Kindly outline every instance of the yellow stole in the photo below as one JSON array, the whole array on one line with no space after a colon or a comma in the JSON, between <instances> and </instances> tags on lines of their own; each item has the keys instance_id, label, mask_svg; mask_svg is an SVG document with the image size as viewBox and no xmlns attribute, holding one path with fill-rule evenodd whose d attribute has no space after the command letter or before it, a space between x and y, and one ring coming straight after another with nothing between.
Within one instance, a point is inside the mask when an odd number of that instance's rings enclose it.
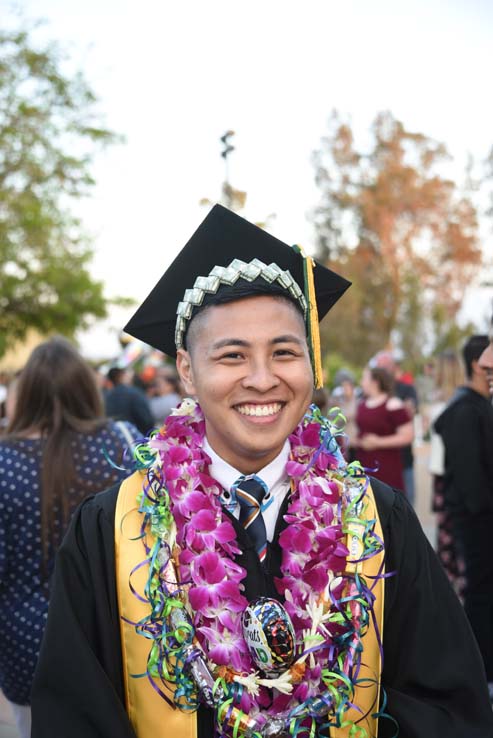
<instances>
[{"instance_id":1,"label":"yellow stole","mask_svg":"<svg viewBox=\"0 0 493 738\"><path fill-rule=\"evenodd\" d=\"M138 622L148 614L150 608L132 593L129 587L129 573L144 559L144 551L142 541L140 537L142 517L137 508L137 496L142 489L145 473L136 472L123 482L119 491L115 515L115 546L117 591L120 620L125 696L127 713L138 738L197 738L197 726L196 713L186 713L172 707L156 692L146 676L135 678L131 675L145 674L151 641L135 632L135 628L123 619ZM139 568L132 576L132 584L137 593L142 596L148 577L148 565Z\"/></svg>"},{"instance_id":2,"label":"yellow stole","mask_svg":"<svg viewBox=\"0 0 493 738\"><path fill-rule=\"evenodd\" d=\"M345 720L351 720L366 730L368 738L376 738L378 734L378 719L372 716L379 710L381 667L381 653L374 625L370 622L368 629L362 639L363 650L362 661L353 701L359 709L350 709L344 714L343 727L330 729L330 738L347 738L350 734L350 725L345 725ZM380 638L383 642L384 590L384 577L375 580L371 578L384 573L384 550L367 560L354 565L348 564L347 572L357 572L367 579L367 585L371 587L375 581L372 591L375 596L373 611ZM375 520L373 533L383 541L383 534L372 489L369 485L365 498L364 519ZM361 553L361 536L355 525L348 536L347 545L350 552L350 559L357 559Z\"/></svg>"},{"instance_id":3,"label":"yellow stole","mask_svg":"<svg viewBox=\"0 0 493 738\"><path fill-rule=\"evenodd\" d=\"M138 738L197 738L197 726L196 713L186 713L171 707L158 694L145 676L138 678L131 676L146 673L150 641L135 632L135 628L123 619L136 623L148 614L148 605L137 598L129 588L129 574L143 559L143 548L140 536L142 517L137 508L137 497L142 488L145 472L136 472L122 483L118 496L115 515L115 547L117 594L120 618L125 697L127 713ZM363 638L363 663L360 673L360 679L369 679L368 683L356 685L354 702L361 711L349 710L346 716L367 729L368 738L377 736L377 720L370 716L378 710L379 701L380 653L373 624ZM364 576L376 576L383 559L383 553L351 568ZM376 596L374 611L381 638L383 627L383 579L379 579L373 591ZM382 539L382 533L372 492L369 488L367 496L366 519L377 519L374 531ZM132 585L142 597L148 576L148 566L141 566L132 577ZM331 728L331 738L346 738L349 734L349 725L339 728ZM358 531L354 531L353 545L357 549Z\"/></svg>"}]
</instances>

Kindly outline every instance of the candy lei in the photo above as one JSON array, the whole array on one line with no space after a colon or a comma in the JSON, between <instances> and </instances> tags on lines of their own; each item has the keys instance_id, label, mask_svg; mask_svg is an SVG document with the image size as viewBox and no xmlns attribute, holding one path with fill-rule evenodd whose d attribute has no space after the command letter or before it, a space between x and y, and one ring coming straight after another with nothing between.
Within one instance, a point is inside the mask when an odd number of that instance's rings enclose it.
<instances>
[{"instance_id":1,"label":"candy lei","mask_svg":"<svg viewBox=\"0 0 493 738\"><path fill-rule=\"evenodd\" d=\"M242 634L241 615L248 603L241 590L246 571L233 560L239 552L234 527L221 506L219 484L208 475L209 458L202 448L205 424L199 405L187 398L156 433L133 450L137 467L148 469L138 508L143 515L142 536L150 572L144 594L150 608L149 616L135 626L151 643L147 674L154 688L169 702L184 710L196 710L201 699L187 664L199 649L215 682L213 691L217 733L224 736L261 735L244 730L243 716L256 716L256 726L282 714L291 736L314 735L317 725L352 725L350 735L365 737L367 731L349 722L344 713L351 704L361 662L361 639L369 626L374 595L360 576L348 572L349 553L345 543L349 531L357 533L360 560L376 555L384 546L372 532L372 522L362 518L367 480L359 464L345 465L333 436L339 428L313 408L290 437L291 455L286 470L292 481L292 493L279 543L282 550L281 577L274 582L294 625L297 646L295 660L277 679L270 679L257 672Z\"/></svg>"}]
</instances>

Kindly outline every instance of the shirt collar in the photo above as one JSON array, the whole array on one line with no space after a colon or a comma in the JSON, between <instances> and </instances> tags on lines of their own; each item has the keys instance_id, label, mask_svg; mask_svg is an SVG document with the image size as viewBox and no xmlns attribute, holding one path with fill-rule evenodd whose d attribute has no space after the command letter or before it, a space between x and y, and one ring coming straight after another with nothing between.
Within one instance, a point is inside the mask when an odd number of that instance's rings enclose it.
<instances>
[{"instance_id":1,"label":"shirt collar","mask_svg":"<svg viewBox=\"0 0 493 738\"><path fill-rule=\"evenodd\" d=\"M211 459L211 463L209 467L209 475L214 479L226 490L230 490L241 474L238 470L233 467L218 455L212 448L205 437L203 443L203 449ZM269 491L277 484L288 478L285 467L289 459L290 451L290 444L287 438L280 453L267 465L256 473L265 483Z\"/></svg>"}]
</instances>

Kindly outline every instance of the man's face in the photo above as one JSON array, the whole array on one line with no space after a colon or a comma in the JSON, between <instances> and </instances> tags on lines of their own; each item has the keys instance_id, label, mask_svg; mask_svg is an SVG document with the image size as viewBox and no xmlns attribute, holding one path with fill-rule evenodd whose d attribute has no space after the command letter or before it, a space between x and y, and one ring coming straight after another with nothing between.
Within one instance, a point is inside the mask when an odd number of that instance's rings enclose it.
<instances>
[{"instance_id":1,"label":"man's face","mask_svg":"<svg viewBox=\"0 0 493 738\"><path fill-rule=\"evenodd\" d=\"M277 456L287 438L302 418L311 400L313 385L313 378L302 317L289 302L267 296L259 296L209 308L195 320L201 320L195 330L190 352L179 350L177 360L177 367L187 393L196 396L205 415L207 438L213 449L227 462L244 474L257 472Z\"/></svg>"},{"instance_id":2,"label":"man's face","mask_svg":"<svg viewBox=\"0 0 493 738\"><path fill-rule=\"evenodd\" d=\"M491 397L493 397L493 345L491 342L480 356L478 363L480 369L484 374L484 378L488 388L488 392Z\"/></svg>"}]
</instances>

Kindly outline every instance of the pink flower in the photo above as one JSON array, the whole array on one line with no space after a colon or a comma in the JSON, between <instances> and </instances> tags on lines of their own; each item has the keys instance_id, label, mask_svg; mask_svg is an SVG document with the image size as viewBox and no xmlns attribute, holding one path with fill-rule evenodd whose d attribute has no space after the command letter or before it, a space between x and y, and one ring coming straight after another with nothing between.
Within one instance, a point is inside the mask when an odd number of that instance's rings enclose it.
<instances>
[{"instance_id":1,"label":"pink flower","mask_svg":"<svg viewBox=\"0 0 493 738\"><path fill-rule=\"evenodd\" d=\"M198 477L200 482L200 484L206 495L217 495L221 494L222 490L221 486L211 477L207 474L203 473L199 473Z\"/></svg>"},{"instance_id":2,"label":"pink flower","mask_svg":"<svg viewBox=\"0 0 493 738\"><path fill-rule=\"evenodd\" d=\"M173 445L169 447L167 455L167 461L171 464L181 464L186 460L191 459L191 454L189 449L187 446L179 445Z\"/></svg>"},{"instance_id":3,"label":"pink flower","mask_svg":"<svg viewBox=\"0 0 493 738\"><path fill-rule=\"evenodd\" d=\"M207 509L196 512L185 526L185 542L187 546L198 552L205 550L211 550L215 548L216 543L223 544L232 541L236 538L234 529L230 521L225 521L218 523L216 519L216 514L212 509Z\"/></svg>"},{"instance_id":4,"label":"pink flower","mask_svg":"<svg viewBox=\"0 0 493 738\"><path fill-rule=\"evenodd\" d=\"M202 626L197 629L197 634L207 653L210 659L217 664L230 666L235 670L241 672L246 668L251 670L251 662L245 642L241 634L241 628L239 622L234 629L227 629L222 627L218 624L214 627Z\"/></svg>"},{"instance_id":5,"label":"pink flower","mask_svg":"<svg viewBox=\"0 0 493 738\"><path fill-rule=\"evenodd\" d=\"M286 471L289 476L295 479L300 478L306 473L307 468L306 464L303 464L296 461L288 461L286 465Z\"/></svg>"},{"instance_id":6,"label":"pink flower","mask_svg":"<svg viewBox=\"0 0 493 738\"><path fill-rule=\"evenodd\" d=\"M316 564L309 567L307 567L302 574L302 580L313 590L320 593L324 591L328 583L328 573L326 565L322 564Z\"/></svg>"},{"instance_id":7,"label":"pink flower","mask_svg":"<svg viewBox=\"0 0 493 738\"><path fill-rule=\"evenodd\" d=\"M308 553L312 548L314 539L313 530L299 524L292 524L281 533L279 537L279 544L284 550L291 551L302 553Z\"/></svg>"},{"instance_id":8,"label":"pink flower","mask_svg":"<svg viewBox=\"0 0 493 738\"><path fill-rule=\"evenodd\" d=\"M300 577L307 562L309 561L310 557L308 553L303 553L296 551L290 551L288 547L284 550L283 561L283 570L288 574L294 577Z\"/></svg>"},{"instance_id":9,"label":"pink flower","mask_svg":"<svg viewBox=\"0 0 493 738\"><path fill-rule=\"evenodd\" d=\"M202 492L197 490L192 487L184 485L180 490L176 492L173 496L174 509L186 518L190 518L191 514L203 510L208 510L213 516L215 513L214 508L209 500Z\"/></svg>"},{"instance_id":10,"label":"pink flower","mask_svg":"<svg viewBox=\"0 0 493 738\"><path fill-rule=\"evenodd\" d=\"M311 447L313 449L317 449L320 445L320 427L318 423L310 423L302 430L301 437L301 442L303 446Z\"/></svg>"},{"instance_id":11,"label":"pink flower","mask_svg":"<svg viewBox=\"0 0 493 738\"><path fill-rule=\"evenodd\" d=\"M240 596L237 583L225 579L216 583L207 583L191 587L188 593L190 604L194 610L201 612L210 607L216 608L220 602L228 601L230 599L234 600Z\"/></svg>"},{"instance_id":12,"label":"pink flower","mask_svg":"<svg viewBox=\"0 0 493 738\"><path fill-rule=\"evenodd\" d=\"M224 563L216 552L212 551L208 551L197 556L191 561L191 573L193 581L198 584L216 584L224 579L226 575L226 569Z\"/></svg>"},{"instance_id":13,"label":"pink flower","mask_svg":"<svg viewBox=\"0 0 493 738\"><path fill-rule=\"evenodd\" d=\"M241 614L248 604L248 600L238 590L237 594L229 600L227 609L226 610L223 603L219 603L217 606L209 605L203 608L202 612L196 614L196 622L200 625L207 624L206 621L216 621L220 622L222 626L232 629L236 626L236 621L231 620L233 614ZM239 588L244 587L240 583Z\"/></svg>"},{"instance_id":14,"label":"pink flower","mask_svg":"<svg viewBox=\"0 0 493 738\"><path fill-rule=\"evenodd\" d=\"M293 695L298 701L303 702L309 698L318 695L322 691L320 688L321 670L321 666L318 664L312 668L306 669L303 680L295 689Z\"/></svg>"}]
</instances>

